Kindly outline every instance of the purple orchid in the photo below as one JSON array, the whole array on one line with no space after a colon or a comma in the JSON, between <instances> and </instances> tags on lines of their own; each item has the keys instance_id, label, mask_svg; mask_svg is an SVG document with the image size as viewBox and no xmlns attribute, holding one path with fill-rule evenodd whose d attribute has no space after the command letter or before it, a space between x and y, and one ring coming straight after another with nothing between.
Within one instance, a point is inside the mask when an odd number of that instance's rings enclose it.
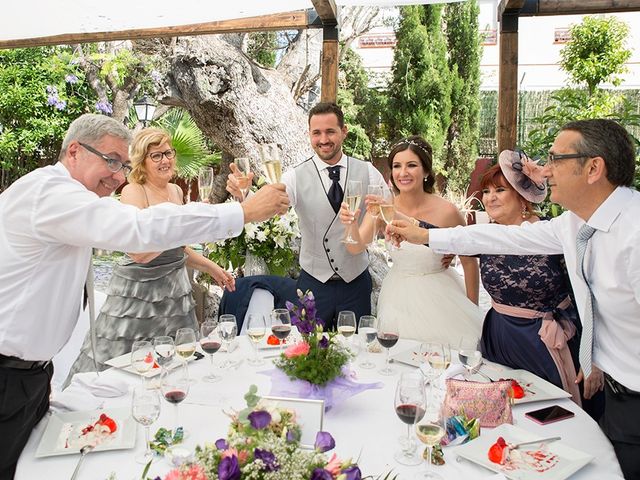
<instances>
[{"instance_id":1,"label":"purple orchid","mask_svg":"<svg viewBox=\"0 0 640 480\"><path fill-rule=\"evenodd\" d=\"M310 480L333 480L331 473L326 470L322 468L315 468L312 473L311 478Z\"/></svg>"},{"instance_id":2,"label":"purple orchid","mask_svg":"<svg viewBox=\"0 0 640 480\"><path fill-rule=\"evenodd\" d=\"M345 480L361 480L362 477L361 472L358 466L356 465L352 465L342 470L341 473L345 475Z\"/></svg>"},{"instance_id":3,"label":"purple orchid","mask_svg":"<svg viewBox=\"0 0 640 480\"><path fill-rule=\"evenodd\" d=\"M314 447L318 452L323 453L333 449L335 446L335 441L329 432L319 431L316 436Z\"/></svg>"},{"instance_id":4,"label":"purple orchid","mask_svg":"<svg viewBox=\"0 0 640 480\"><path fill-rule=\"evenodd\" d=\"M256 448L254 451L254 458L261 461L264 465L264 470L270 472L277 471L280 467L276 459L275 455L271 452L267 450Z\"/></svg>"},{"instance_id":5,"label":"purple orchid","mask_svg":"<svg viewBox=\"0 0 640 480\"><path fill-rule=\"evenodd\" d=\"M223 438L219 438L215 443L216 448L217 448L220 450L225 450L229 448L228 442Z\"/></svg>"},{"instance_id":6,"label":"purple orchid","mask_svg":"<svg viewBox=\"0 0 640 480\"><path fill-rule=\"evenodd\" d=\"M241 471L239 465L238 459L235 455L231 455L233 456L224 457L220 462L218 466L218 476L220 480L240 480L241 476Z\"/></svg>"},{"instance_id":7,"label":"purple orchid","mask_svg":"<svg viewBox=\"0 0 640 480\"><path fill-rule=\"evenodd\" d=\"M255 411L249 414L248 417L251 425L254 429L259 430L263 429L268 426L272 418L268 411L261 410L259 411Z\"/></svg>"}]
</instances>

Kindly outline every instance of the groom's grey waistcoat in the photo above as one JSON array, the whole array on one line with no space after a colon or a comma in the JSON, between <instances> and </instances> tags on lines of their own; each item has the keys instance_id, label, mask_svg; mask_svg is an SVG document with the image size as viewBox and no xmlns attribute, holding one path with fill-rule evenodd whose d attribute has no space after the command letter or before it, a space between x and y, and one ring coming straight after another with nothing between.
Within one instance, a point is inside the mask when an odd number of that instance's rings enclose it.
<instances>
[{"instance_id":1,"label":"groom's grey waistcoat","mask_svg":"<svg viewBox=\"0 0 640 480\"><path fill-rule=\"evenodd\" d=\"M308 273L321 282L325 282L337 273L345 282L350 282L360 275L368 267L369 259L366 251L357 255L350 254L341 241L346 237L345 228L331 206L319 172L313 160L309 159L295 167L296 183L296 212L299 218L299 226L301 233L300 265ZM367 192L369 181L369 175L367 163L347 156L347 167L340 169L341 179L344 179L345 191L348 180L360 180L362 184L363 199ZM365 210L363 201L358 223L361 222Z\"/></svg>"}]
</instances>

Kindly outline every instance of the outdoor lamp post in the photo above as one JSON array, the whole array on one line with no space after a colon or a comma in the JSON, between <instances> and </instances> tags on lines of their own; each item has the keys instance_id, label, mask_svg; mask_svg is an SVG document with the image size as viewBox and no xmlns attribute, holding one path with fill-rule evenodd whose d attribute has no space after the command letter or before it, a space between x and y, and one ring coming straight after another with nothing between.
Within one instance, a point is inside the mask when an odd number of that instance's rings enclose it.
<instances>
[{"instance_id":1,"label":"outdoor lamp post","mask_svg":"<svg viewBox=\"0 0 640 480\"><path fill-rule=\"evenodd\" d=\"M145 95L133 104L138 118L143 124L144 128L152 120L156 109L156 106L152 99L151 99Z\"/></svg>"}]
</instances>

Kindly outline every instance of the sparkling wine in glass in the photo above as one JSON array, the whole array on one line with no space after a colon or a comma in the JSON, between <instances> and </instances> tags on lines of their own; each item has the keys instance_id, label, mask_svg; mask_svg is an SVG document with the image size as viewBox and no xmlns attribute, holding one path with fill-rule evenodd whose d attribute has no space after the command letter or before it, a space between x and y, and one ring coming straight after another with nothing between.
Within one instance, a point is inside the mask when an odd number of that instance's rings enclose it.
<instances>
[{"instance_id":1,"label":"sparkling wine in glass","mask_svg":"<svg viewBox=\"0 0 640 480\"><path fill-rule=\"evenodd\" d=\"M154 338L153 342L155 359L159 366L164 370L172 363L175 353L175 344L173 338L169 336L159 336Z\"/></svg>"},{"instance_id":2,"label":"sparkling wine in glass","mask_svg":"<svg viewBox=\"0 0 640 480\"><path fill-rule=\"evenodd\" d=\"M180 363L177 367L170 371L165 370L161 376L161 391L166 401L176 406L175 407L175 430L180 427L179 409L178 406L187 396L190 384L187 366L186 363Z\"/></svg>"},{"instance_id":3,"label":"sparkling wine in glass","mask_svg":"<svg viewBox=\"0 0 640 480\"><path fill-rule=\"evenodd\" d=\"M377 334L377 339L381 346L387 349L387 354L384 368L379 371L380 374L388 376L395 374L395 369L391 368L390 363L390 349L399 341L399 333L397 321L394 316L378 317Z\"/></svg>"},{"instance_id":4,"label":"sparkling wine in glass","mask_svg":"<svg viewBox=\"0 0 640 480\"><path fill-rule=\"evenodd\" d=\"M217 322L211 321L206 321L201 324L200 331L201 334L200 343L201 348L210 359L210 373L204 376L202 380L209 383L214 383L220 381L221 377L215 374L213 360L213 356L220 348L222 343L217 330Z\"/></svg>"},{"instance_id":5,"label":"sparkling wine in glass","mask_svg":"<svg viewBox=\"0 0 640 480\"><path fill-rule=\"evenodd\" d=\"M374 223L372 233L372 238L370 243L374 242L378 236L378 227L377 220L379 217L380 212L379 205L381 204L384 197L384 187L381 185L368 185L367 192L367 211L370 216L374 219Z\"/></svg>"},{"instance_id":6,"label":"sparkling wine in glass","mask_svg":"<svg viewBox=\"0 0 640 480\"><path fill-rule=\"evenodd\" d=\"M354 214L360 204L362 196L362 181L348 180L347 182L344 200L348 207L350 213ZM357 219L352 224L347 226L347 237L341 242L349 244L354 244L358 243L352 237L352 229L358 226Z\"/></svg>"},{"instance_id":7,"label":"sparkling wine in glass","mask_svg":"<svg viewBox=\"0 0 640 480\"><path fill-rule=\"evenodd\" d=\"M347 339L349 339L355 334L356 330L356 317L354 312L350 311L341 311L338 313L337 324L337 332Z\"/></svg>"},{"instance_id":8,"label":"sparkling wine in glass","mask_svg":"<svg viewBox=\"0 0 640 480\"><path fill-rule=\"evenodd\" d=\"M205 200L209 198L213 187L213 182L214 176L212 167L202 167L198 173L198 185L199 197L201 201Z\"/></svg>"},{"instance_id":9,"label":"sparkling wine in glass","mask_svg":"<svg viewBox=\"0 0 640 480\"><path fill-rule=\"evenodd\" d=\"M258 355L258 345L264 338L266 334L266 324L264 316L262 314L252 313L247 315L247 328L246 332L253 349L253 357L247 361L250 365L257 366L264 364L264 360Z\"/></svg>"},{"instance_id":10,"label":"sparkling wine in glass","mask_svg":"<svg viewBox=\"0 0 640 480\"><path fill-rule=\"evenodd\" d=\"M416 425L416 433L419 440L427 446L426 472L415 478L434 479L443 480L442 476L432 471L432 461L433 447L439 443L446 433L445 422L443 411L442 399L433 397L429 400L429 404L423 417Z\"/></svg>"},{"instance_id":11,"label":"sparkling wine in glass","mask_svg":"<svg viewBox=\"0 0 640 480\"><path fill-rule=\"evenodd\" d=\"M482 362L482 355L478 348L478 341L476 338L464 337L460 340L458 351L458 358L460 362L465 368L467 371L468 376L478 370Z\"/></svg>"},{"instance_id":12,"label":"sparkling wine in glass","mask_svg":"<svg viewBox=\"0 0 640 480\"><path fill-rule=\"evenodd\" d=\"M149 428L159 417L161 409L161 402L157 390L153 389L148 389L143 386L134 387L132 399L132 416L134 420L145 427L145 452L141 455L135 458L136 462L142 464L146 464L153 460L154 456L150 448Z\"/></svg>"},{"instance_id":13,"label":"sparkling wine in glass","mask_svg":"<svg viewBox=\"0 0 640 480\"><path fill-rule=\"evenodd\" d=\"M281 353L284 349L284 342L291 332L291 322L289 310L285 309L274 309L271 314L271 330L273 335L277 337L280 341L281 349L280 347Z\"/></svg>"},{"instance_id":14,"label":"sparkling wine in glass","mask_svg":"<svg viewBox=\"0 0 640 480\"><path fill-rule=\"evenodd\" d=\"M426 401L424 388L424 384L421 377L414 372L403 372L397 384L395 395L394 406L396 413L401 421L407 425L407 435L406 440L403 444L403 448L394 455L395 460L404 465L419 465L422 461L419 455L416 454L416 444L411 433L411 427L420 421L425 414L426 408Z\"/></svg>"},{"instance_id":15,"label":"sparkling wine in glass","mask_svg":"<svg viewBox=\"0 0 640 480\"><path fill-rule=\"evenodd\" d=\"M276 143L260 144L260 154L262 162L268 182L272 184L276 183L280 183L282 174L282 168L278 149Z\"/></svg>"},{"instance_id":16,"label":"sparkling wine in glass","mask_svg":"<svg viewBox=\"0 0 640 480\"><path fill-rule=\"evenodd\" d=\"M375 364L371 360L368 351L370 345L376 340L377 334L377 320L375 316L368 315L360 317L358 329L358 334L363 338L365 345L365 360L359 364L361 368L370 369L375 368Z\"/></svg>"},{"instance_id":17,"label":"sparkling wine in glass","mask_svg":"<svg viewBox=\"0 0 640 480\"><path fill-rule=\"evenodd\" d=\"M249 191L251 185L249 179L248 175L250 172L250 162L249 158L245 157L239 157L234 159L234 163L236 166L240 174L237 178L238 183L242 196L241 201L245 199Z\"/></svg>"},{"instance_id":18,"label":"sparkling wine in glass","mask_svg":"<svg viewBox=\"0 0 640 480\"><path fill-rule=\"evenodd\" d=\"M155 361L153 354L154 350L151 342L146 340L138 340L133 342L131 353L131 365L141 376L143 383L144 381L144 374L150 371L153 367Z\"/></svg>"},{"instance_id":19,"label":"sparkling wine in glass","mask_svg":"<svg viewBox=\"0 0 640 480\"><path fill-rule=\"evenodd\" d=\"M221 368L230 368L236 365L236 362L231 359L231 350L230 346L236 337L237 335L237 324L235 315L229 314L224 314L219 316L218 331L221 341L226 345L227 353L226 359L221 366Z\"/></svg>"}]
</instances>

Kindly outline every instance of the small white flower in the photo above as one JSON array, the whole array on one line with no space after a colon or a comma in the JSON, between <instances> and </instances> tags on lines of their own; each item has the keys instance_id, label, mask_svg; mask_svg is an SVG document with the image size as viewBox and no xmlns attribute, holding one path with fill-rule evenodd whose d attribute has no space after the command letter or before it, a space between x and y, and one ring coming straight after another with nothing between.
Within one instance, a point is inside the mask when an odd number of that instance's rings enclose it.
<instances>
[{"instance_id":1,"label":"small white flower","mask_svg":"<svg viewBox=\"0 0 640 480\"><path fill-rule=\"evenodd\" d=\"M267 238L267 236L264 231L258 231L256 235L256 239L261 242L264 242Z\"/></svg>"}]
</instances>

